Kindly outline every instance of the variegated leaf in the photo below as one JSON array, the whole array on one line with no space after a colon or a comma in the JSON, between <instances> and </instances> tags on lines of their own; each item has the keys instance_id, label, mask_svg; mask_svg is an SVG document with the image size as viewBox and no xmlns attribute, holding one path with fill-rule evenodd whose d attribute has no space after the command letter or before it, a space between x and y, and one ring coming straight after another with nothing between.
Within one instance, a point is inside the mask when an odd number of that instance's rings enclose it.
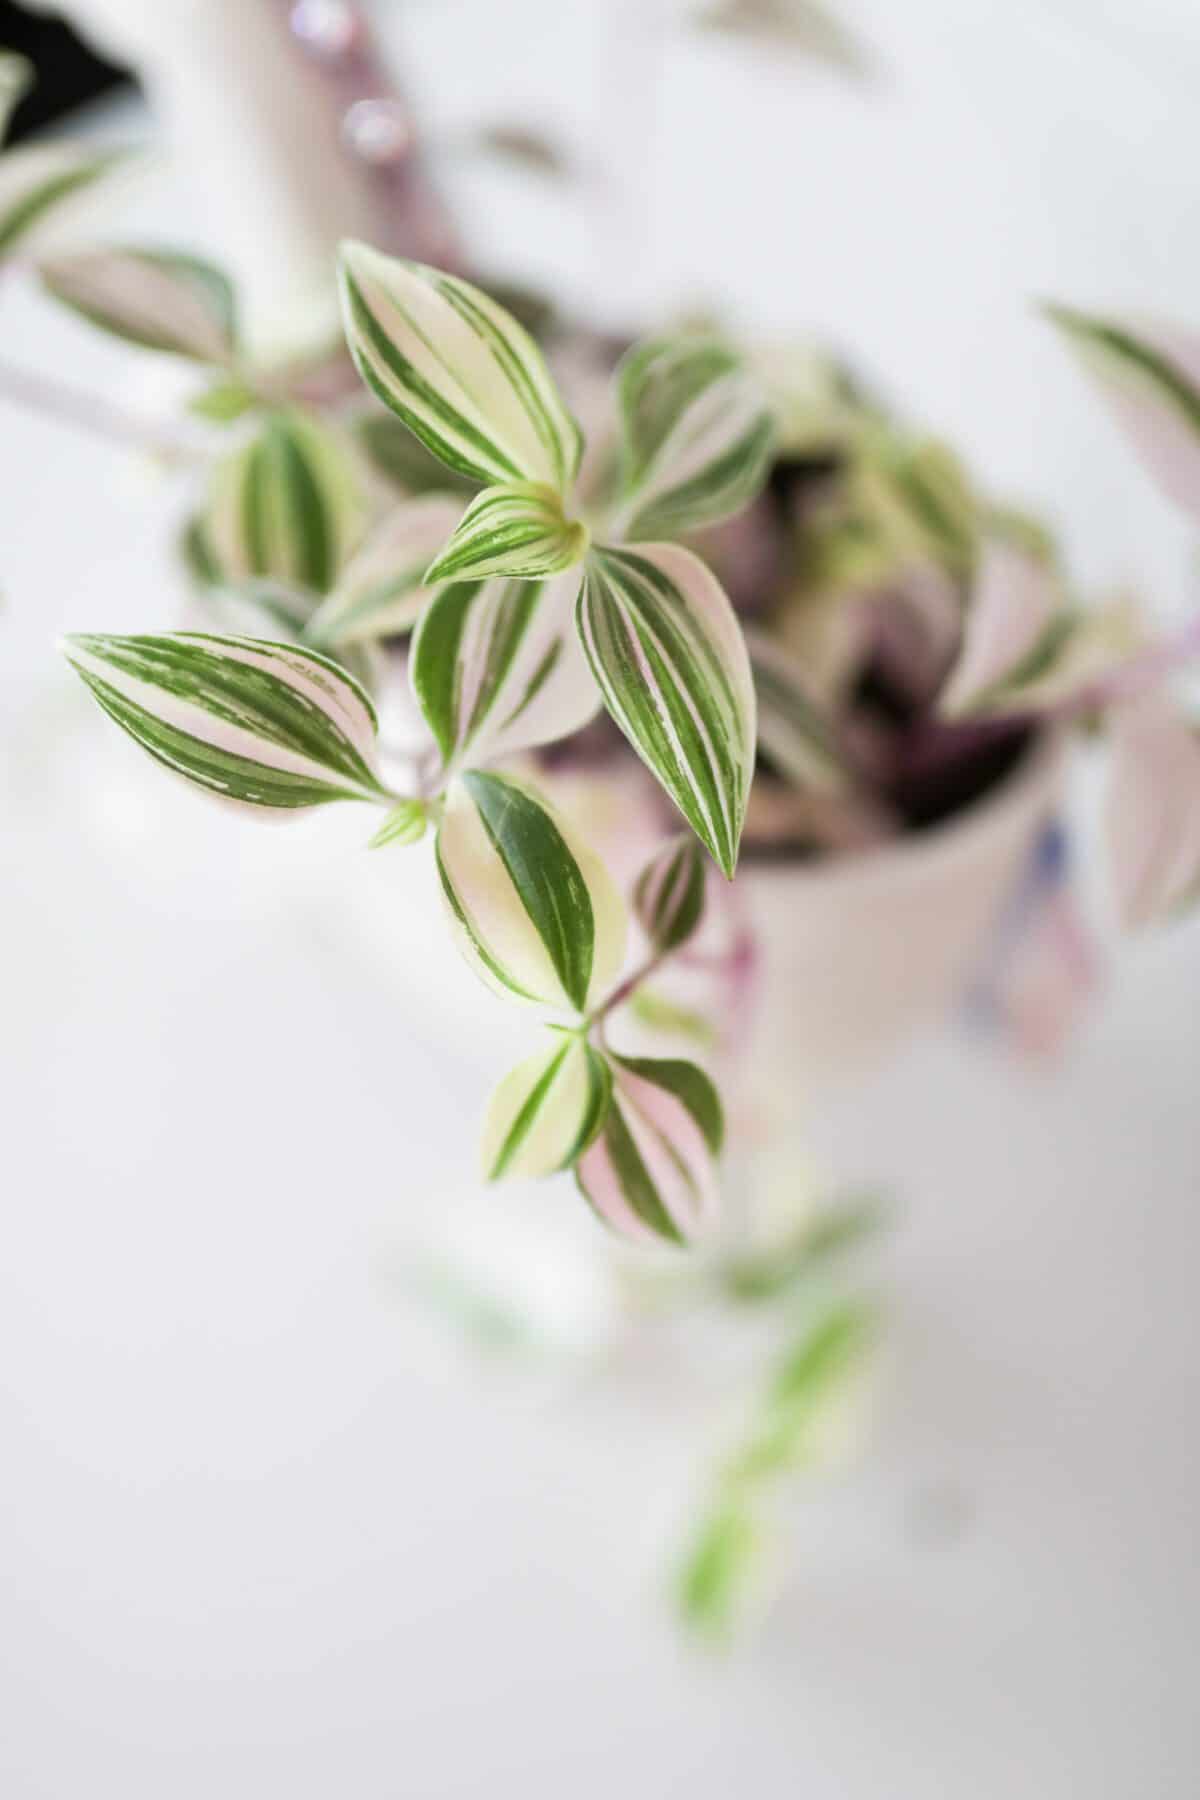
<instances>
[{"instance_id":1,"label":"variegated leaf","mask_svg":"<svg viewBox=\"0 0 1200 1800\"><path fill-rule=\"evenodd\" d=\"M1122 598L1088 610L1059 608L1023 660L1000 682L973 700L970 711L980 714L1022 714L1078 705L1140 647L1144 640L1140 616L1131 601Z\"/></svg>"},{"instance_id":2,"label":"variegated leaf","mask_svg":"<svg viewBox=\"0 0 1200 1800\"><path fill-rule=\"evenodd\" d=\"M534 340L502 307L466 282L425 265L388 258L360 243L347 243L341 254L341 281L346 338L361 377L377 396L447 466L483 483L542 482L564 493L576 473L582 448L580 430L564 406Z\"/></svg>"},{"instance_id":3,"label":"variegated leaf","mask_svg":"<svg viewBox=\"0 0 1200 1800\"><path fill-rule=\"evenodd\" d=\"M418 842L424 835L428 821L427 807L419 799L403 799L390 811L383 824L370 840L368 848L379 848L394 844L405 846Z\"/></svg>"},{"instance_id":4,"label":"variegated leaf","mask_svg":"<svg viewBox=\"0 0 1200 1800\"><path fill-rule=\"evenodd\" d=\"M966 616L962 646L940 698L939 709L951 717L962 713L1018 671L1040 643L1063 603L1062 587L1054 569L1044 560L1013 544L992 539L985 546Z\"/></svg>"},{"instance_id":5,"label":"variegated leaf","mask_svg":"<svg viewBox=\"0 0 1200 1800\"><path fill-rule=\"evenodd\" d=\"M1115 723L1111 774L1106 807L1106 825L1112 874L1122 921L1131 928L1166 919L1181 906L1200 896L1200 730L1163 699L1157 697L1122 710Z\"/></svg>"},{"instance_id":6,"label":"variegated leaf","mask_svg":"<svg viewBox=\"0 0 1200 1800\"><path fill-rule=\"evenodd\" d=\"M437 859L444 897L462 951L481 978L500 993L554 1009L583 1013L614 980L624 956L626 922L623 904L602 863L561 817L525 785L497 774L472 771L450 785L437 840Z\"/></svg>"},{"instance_id":7,"label":"variegated leaf","mask_svg":"<svg viewBox=\"0 0 1200 1800\"><path fill-rule=\"evenodd\" d=\"M715 1223L719 1202L716 1163L724 1134L720 1100L709 1078L694 1063L674 1059L632 1059L615 1057L613 1096L601 1133L576 1166L578 1186L599 1216L616 1232L635 1241L665 1240L683 1244L701 1237Z\"/></svg>"},{"instance_id":8,"label":"variegated leaf","mask_svg":"<svg viewBox=\"0 0 1200 1800\"><path fill-rule=\"evenodd\" d=\"M496 578L481 584L457 583L438 590L423 613L413 641L410 672L414 693L448 767L477 765L573 734L594 717L600 701L573 626L574 576L560 576L544 584Z\"/></svg>"},{"instance_id":9,"label":"variegated leaf","mask_svg":"<svg viewBox=\"0 0 1200 1800\"><path fill-rule=\"evenodd\" d=\"M327 658L305 649L247 638L175 632L165 636L72 636L65 641L65 654L105 711L159 762L216 795L254 807L300 808L340 799L378 801L386 796L375 770L375 712L359 685Z\"/></svg>"},{"instance_id":10,"label":"variegated leaf","mask_svg":"<svg viewBox=\"0 0 1200 1800\"><path fill-rule=\"evenodd\" d=\"M355 438L372 469L408 497L448 492L463 496L473 493L478 483L448 468L440 459L436 458L401 420L372 406L371 410L355 420L353 428Z\"/></svg>"},{"instance_id":11,"label":"variegated leaf","mask_svg":"<svg viewBox=\"0 0 1200 1800\"><path fill-rule=\"evenodd\" d=\"M555 491L538 483L524 482L486 488L471 501L449 540L424 575L428 585L449 581L476 581L495 574L534 580L566 570L582 559L588 545L588 530L581 522L567 519Z\"/></svg>"},{"instance_id":12,"label":"variegated leaf","mask_svg":"<svg viewBox=\"0 0 1200 1800\"><path fill-rule=\"evenodd\" d=\"M306 635L313 644L344 645L375 640L412 630L431 596L424 576L430 559L452 531L460 513L460 502L445 495L432 494L398 504L348 561L332 592L310 622Z\"/></svg>"},{"instance_id":13,"label":"variegated leaf","mask_svg":"<svg viewBox=\"0 0 1200 1800\"><path fill-rule=\"evenodd\" d=\"M609 712L725 872L733 875L754 765L756 722L755 692L746 647L730 603L714 576L698 558L679 545L639 545L636 550L596 549L588 556L576 614L582 641Z\"/></svg>"},{"instance_id":14,"label":"variegated leaf","mask_svg":"<svg viewBox=\"0 0 1200 1800\"><path fill-rule=\"evenodd\" d=\"M43 224L52 210L102 177L127 156L125 151L97 150L75 143L37 143L6 151L0 159L0 257L5 256Z\"/></svg>"},{"instance_id":15,"label":"variegated leaf","mask_svg":"<svg viewBox=\"0 0 1200 1800\"><path fill-rule=\"evenodd\" d=\"M362 530L362 500L352 468L337 440L313 419L298 413L279 413L270 417L249 443L219 463L214 473L204 525L211 552L229 580L268 575L324 594L333 584Z\"/></svg>"},{"instance_id":16,"label":"variegated leaf","mask_svg":"<svg viewBox=\"0 0 1200 1800\"><path fill-rule=\"evenodd\" d=\"M577 1034L563 1033L551 1047L528 1058L506 1076L491 1097L485 1121L481 1152L485 1178L493 1182L506 1177L539 1178L570 1167L591 1143L602 1124L611 1096L612 1076L605 1058Z\"/></svg>"},{"instance_id":17,"label":"variegated leaf","mask_svg":"<svg viewBox=\"0 0 1200 1800\"><path fill-rule=\"evenodd\" d=\"M851 773L829 718L809 690L795 658L776 642L758 631L744 630L757 699L757 741L778 771L799 787L833 793L844 791L851 783Z\"/></svg>"},{"instance_id":18,"label":"variegated leaf","mask_svg":"<svg viewBox=\"0 0 1200 1800\"><path fill-rule=\"evenodd\" d=\"M691 937L699 924L704 910L706 869L698 842L692 835L681 835L664 845L643 869L634 888L634 912L655 952L665 954L679 947Z\"/></svg>"},{"instance_id":19,"label":"variegated leaf","mask_svg":"<svg viewBox=\"0 0 1200 1800\"><path fill-rule=\"evenodd\" d=\"M624 444L622 535L632 541L674 536L727 517L748 503L759 490L766 475L775 427L765 390L732 349L719 341L696 336L653 340L630 351L620 368L618 386Z\"/></svg>"},{"instance_id":20,"label":"variegated leaf","mask_svg":"<svg viewBox=\"0 0 1200 1800\"><path fill-rule=\"evenodd\" d=\"M116 247L64 254L42 260L38 268L46 288L58 300L100 328L136 345L217 365L227 364L235 354L237 342L236 300L232 283L224 272L208 261L176 252L132 247Z\"/></svg>"},{"instance_id":21,"label":"variegated leaf","mask_svg":"<svg viewBox=\"0 0 1200 1800\"><path fill-rule=\"evenodd\" d=\"M1194 517L1200 517L1200 337L1168 324L1107 318L1052 304L1045 309L1050 320L1059 327L1166 494Z\"/></svg>"}]
</instances>

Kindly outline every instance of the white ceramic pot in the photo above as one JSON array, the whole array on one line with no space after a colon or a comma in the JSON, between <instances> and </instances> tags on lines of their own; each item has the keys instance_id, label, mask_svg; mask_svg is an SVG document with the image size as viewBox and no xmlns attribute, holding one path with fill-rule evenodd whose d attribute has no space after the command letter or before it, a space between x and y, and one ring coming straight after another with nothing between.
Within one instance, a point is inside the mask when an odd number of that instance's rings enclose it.
<instances>
[{"instance_id":1,"label":"white ceramic pot","mask_svg":"<svg viewBox=\"0 0 1200 1800\"><path fill-rule=\"evenodd\" d=\"M1003 783L967 812L925 832L842 860L792 866L748 866L738 878L759 957L745 1054L757 1089L786 1107L798 1083L810 1088L849 1078L895 1049L921 1025L944 1015L961 998L987 936L1028 862L1038 835L1060 799L1066 746L1056 737L1038 744Z\"/></svg>"}]
</instances>

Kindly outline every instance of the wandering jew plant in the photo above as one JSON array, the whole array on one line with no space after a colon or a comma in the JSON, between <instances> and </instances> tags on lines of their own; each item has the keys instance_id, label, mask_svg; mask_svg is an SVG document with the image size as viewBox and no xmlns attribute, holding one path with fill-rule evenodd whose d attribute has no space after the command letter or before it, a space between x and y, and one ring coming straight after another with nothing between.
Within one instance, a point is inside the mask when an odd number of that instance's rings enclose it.
<instances>
[{"instance_id":1,"label":"wandering jew plant","mask_svg":"<svg viewBox=\"0 0 1200 1800\"><path fill-rule=\"evenodd\" d=\"M1041 522L981 494L949 448L906 430L835 365L817 356L743 348L714 330L685 329L627 348L584 433L543 349L499 298L455 275L349 243L339 265L346 345L370 402L350 403L334 359L264 367L246 350L234 286L212 263L175 249L127 244L45 254L34 264L48 295L96 328L207 372L189 408L199 429L235 432L235 447L215 455L185 439L156 440L172 460L212 462L182 547L217 629L70 638L66 654L100 706L159 763L229 803L279 812L353 800L379 809L373 846L411 846L428 834L449 930L484 982L545 1020L546 1038L498 1087L485 1120L483 1162L489 1179L571 1170L593 1208L622 1236L692 1242L714 1221L722 1112L709 1076L683 1058L618 1055L606 1033L617 1009L700 1042L710 1028L657 987L661 968L687 955L704 926L710 867L732 880L741 848L790 859L848 853L950 817L1004 777L1044 729L1111 721L1115 753L1108 826L1122 911L1132 923L1171 913L1200 892L1200 745L1193 720L1161 695L1165 677L1200 648L1195 628L1152 642L1128 601L1082 605ZM1049 316L1097 374L1170 496L1200 514L1200 350L1183 335L1051 308ZM623 898L570 808L543 790L554 747L569 739L600 762L634 752L678 826L633 884L634 950ZM46 217L113 166L114 153L40 147L0 158L0 252L28 251ZM425 748L398 757L375 708L401 644ZM10 58L0 72L10 106L25 72Z\"/></svg>"},{"instance_id":2,"label":"wandering jew plant","mask_svg":"<svg viewBox=\"0 0 1200 1800\"><path fill-rule=\"evenodd\" d=\"M621 348L541 320L547 355L512 307L456 275L347 244L339 266L347 350L265 365L245 345L233 283L214 264L176 249L131 244L36 253L42 224L114 166L116 154L42 145L0 157L0 258L31 264L51 298L94 327L202 372L186 433L169 436L41 378L0 370L7 393L199 471L202 494L180 546L213 629L70 637L66 656L103 710L158 763L228 804L275 815L346 801L374 807L373 847L424 846L449 930L481 980L541 1024L527 1055L495 1088L483 1122L482 1166L489 1181L570 1171L593 1210L623 1239L690 1245L716 1222L723 1111L710 1075L682 1055L631 1055L612 1023L618 1013L700 1056L736 1034L676 996L672 976L714 963L706 937L743 853L787 864L849 855L957 817L1001 784L1045 733L1109 725L1114 750L1107 823L1120 909L1131 924L1163 917L1200 898L1200 730L1165 689L1176 668L1200 653L1200 626L1153 640L1128 598L1084 604L1045 525L980 491L954 452L894 418L842 367L811 351L743 346L696 326ZM875 1304L826 1291L824 1265L877 1227L877 1207L852 1201L807 1214L764 1246L724 1239L720 1256L637 1272L683 1293L786 1308L788 1342L742 1435L719 1466L678 1583L682 1610L700 1630L723 1630L789 1474L816 1466L841 1408L865 1385L876 1334ZM1056 307L1048 316L1096 377L1170 498L1200 519L1200 339ZM560 770L582 767L653 798L658 840L623 897ZM692 9L707 29L812 37L819 8L739 2ZM421 742L399 747L388 731L401 666ZM749 983L744 942L719 962L736 1015ZM24 67L0 58L0 110L22 89Z\"/></svg>"},{"instance_id":3,"label":"wandering jew plant","mask_svg":"<svg viewBox=\"0 0 1200 1800\"><path fill-rule=\"evenodd\" d=\"M238 592L276 625L273 637L200 633L71 637L65 654L104 710L158 761L207 791L247 808L296 809L356 800L384 810L374 844L413 844L429 825L448 923L469 963L491 988L545 1015L550 1041L501 1082L486 1116L483 1157L489 1179L574 1169L580 1189L605 1222L626 1237L690 1242L714 1222L722 1109L709 1077L693 1062L617 1056L604 1039L607 1015L698 927L704 906L704 849L726 878L734 875L754 766L757 709L749 656L731 604L711 569L673 536L717 523L751 501L766 477L774 426L761 386L732 349L703 335L656 340L631 351L617 375L621 436L617 473L602 500L578 487L584 440L534 340L498 302L462 279L348 243L340 267L347 344L363 381L431 456L477 489L466 502L444 491L411 499L367 534L351 458L332 433L294 407L271 410L247 443L217 464L204 513L188 534L193 564ZM583 728L602 704L695 835L672 841L638 881L635 902L649 954L625 979L627 911L601 860L528 776L499 765ZM235 304L225 281L193 258L122 249L57 259L42 271L53 295L108 329L239 374ZM433 749L407 792L382 770L376 713L363 682L376 641L411 628L410 683Z\"/></svg>"}]
</instances>

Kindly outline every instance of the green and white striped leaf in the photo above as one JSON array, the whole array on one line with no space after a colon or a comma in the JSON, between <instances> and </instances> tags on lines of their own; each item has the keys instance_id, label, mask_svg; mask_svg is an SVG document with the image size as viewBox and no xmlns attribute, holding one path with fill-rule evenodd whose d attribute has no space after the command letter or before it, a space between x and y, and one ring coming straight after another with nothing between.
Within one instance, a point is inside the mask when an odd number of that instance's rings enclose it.
<instances>
[{"instance_id":1,"label":"green and white striped leaf","mask_svg":"<svg viewBox=\"0 0 1200 1800\"><path fill-rule=\"evenodd\" d=\"M1200 336L1168 324L1101 317L1056 304L1044 308L1096 383L1108 405L1168 497L1194 517L1200 517Z\"/></svg>"},{"instance_id":2,"label":"green and white striped leaf","mask_svg":"<svg viewBox=\"0 0 1200 1800\"><path fill-rule=\"evenodd\" d=\"M571 1166L590 1144L602 1124L610 1100L613 1076L604 1057L576 1034L562 1034L550 1049L541 1051L521 1063L504 1078L491 1097L485 1121L481 1151L485 1179L493 1181L508 1177L541 1178Z\"/></svg>"},{"instance_id":3,"label":"green and white striped leaf","mask_svg":"<svg viewBox=\"0 0 1200 1800\"><path fill-rule=\"evenodd\" d=\"M939 710L951 718L970 711L973 704L1015 675L1043 641L1063 605L1062 584L1053 565L1014 543L991 538L985 544L966 614L961 648L939 700Z\"/></svg>"},{"instance_id":4,"label":"green and white striped leaf","mask_svg":"<svg viewBox=\"0 0 1200 1800\"><path fill-rule=\"evenodd\" d=\"M575 578L570 575L539 583L494 578L482 584L455 583L438 591L425 609L414 638L409 668L413 691L448 768L477 765L573 734L595 717L600 700L573 625Z\"/></svg>"},{"instance_id":5,"label":"green and white striped leaf","mask_svg":"<svg viewBox=\"0 0 1200 1800\"><path fill-rule=\"evenodd\" d=\"M1125 596L1088 609L1063 607L1055 612L1028 652L1002 680L972 698L967 711L976 715L1033 714L1043 710L1083 704L1088 694L1145 644L1144 634L1138 608Z\"/></svg>"},{"instance_id":6,"label":"green and white striped leaf","mask_svg":"<svg viewBox=\"0 0 1200 1800\"><path fill-rule=\"evenodd\" d=\"M127 151L90 149L75 143L38 143L5 151L0 158L0 257L6 256L46 222L50 213L112 170L116 164L126 159Z\"/></svg>"},{"instance_id":7,"label":"green and white striped leaf","mask_svg":"<svg viewBox=\"0 0 1200 1800\"><path fill-rule=\"evenodd\" d=\"M386 257L363 244L351 242L342 247L340 266L344 321L348 345L362 379L445 465L482 483L542 482L563 494L575 476L583 446L579 428L563 404L535 341L501 306L470 284L425 265Z\"/></svg>"},{"instance_id":8,"label":"green and white striped leaf","mask_svg":"<svg viewBox=\"0 0 1200 1800\"><path fill-rule=\"evenodd\" d=\"M432 594L424 576L430 559L452 531L460 513L460 502L445 495L431 494L397 505L348 561L330 595L311 620L306 635L313 644L342 646L371 641L412 630Z\"/></svg>"},{"instance_id":9,"label":"green and white striped leaf","mask_svg":"<svg viewBox=\"0 0 1200 1800\"><path fill-rule=\"evenodd\" d=\"M437 839L437 862L448 913L464 956L487 984L508 997L581 1015L612 984L622 964L627 924L622 900L598 857L579 838L571 826L526 785L495 773L468 772L450 786Z\"/></svg>"},{"instance_id":10,"label":"green and white striped leaf","mask_svg":"<svg viewBox=\"0 0 1200 1800\"><path fill-rule=\"evenodd\" d=\"M373 471L409 498L435 493L452 493L458 496L460 509L463 497L475 492L478 483L450 469L430 452L405 424L390 413L378 410L372 405L371 410L356 419L353 426L354 437Z\"/></svg>"},{"instance_id":11,"label":"green and white striped leaf","mask_svg":"<svg viewBox=\"0 0 1200 1800\"><path fill-rule=\"evenodd\" d=\"M696 1064L676 1059L633 1059L617 1057L614 1061L613 1097L601 1133L576 1165L577 1184L598 1215L620 1235L642 1243L659 1239L685 1245L705 1235L715 1223L719 1208L716 1160L724 1137L720 1100L710 1080Z\"/></svg>"},{"instance_id":12,"label":"green and white striped leaf","mask_svg":"<svg viewBox=\"0 0 1200 1800\"><path fill-rule=\"evenodd\" d=\"M295 809L341 799L378 801L386 796L376 773L376 717L366 694L343 670L314 651L242 637L177 632L161 636L72 636L65 641L66 656L104 710L156 760L211 793L248 806Z\"/></svg>"},{"instance_id":13,"label":"green and white striped leaf","mask_svg":"<svg viewBox=\"0 0 1200 1800\"><path fill-rule=\"evenodd\" d=\"M699 845L694 836L683 834L665 844L648 863L639 876L634 889L634 913L653 949L661 955L679 947L691 937L699 925L704 910L706 869Z\"/></svg>"},{"instance_id":14,"label":"green and white striped leaf","mask_svg":"<svg viewBox=\"0 0 1200 1800\"><path fill-rule=\"evenodd\" d=\"M453 580L475 581L495 574L534 580L563 571L581 560L588 546L588 529L580 522L566 519L556 492L538 483L524 482L486 488L470 502L451 538L425 573L429 585Z\"/></svg>"},{"instance_id":15,"label":"green and white striped leaf","mask_svg":"<svg viewBox=\"0 0 1200 1800\"><path fill-rule=\"evenodd\" d=\"M609 712L726 874L733 875L754 766L757 703L747 650L730 603L711 571L695 556L677 545L639 545L636 550L595 549L587 560L576 612L580 635Z\"/></svg>"},{"instance_id":16,"label":"green and white striped leaf","mask_svg":"<svg viewBox=\"0 0 1200 1800\"><path fill-rule=\"evenodd\" d=\"M629 352L617 376L624 449L622 535L630 541L673 537L730 516L754 498L765 479L775 432L773 414L763 386L732 349L718 340L694 336L653 340Z\"/></svg>"},{"instance_id":17,"label":"green and white striped leaf","mask_svg":"<svg viewBox=\"0 0 1200 1800\"><path fill-rule=\"evenodd\" d=\"M780 645L757 631L744 630L757 698L757 741L776 769L798 787L833 793L844 791L851 785L851 773L828 716L808 689L796 660Z\"/></svg>"},{"instance_id":18,"label":"green and white striped leaf","mask_svg":"<svg viewBox=\"0 0 1200 1800\"><path fill-rule=\"evenodd\" d=\"M322 593L331 589L363 527L362 500L351 465L335 438L312 419L297 413L272 414L249 443L220 462L214 472L204 527L212 555L230 581L266 575Z\"/></svg>"},{"instance_id":19,"label":"green and white striped leaf","mask_svg":"<svg viewBox=\"0 0 1200 1800\"><path fill-rule=\"evenodd\" d=\"M211 575L197 574L201 597L210 612L216 630L221 634L299 644L307 641L308 628L320 604L320 596L307 589L267 577L228 582L213 563ZM377 648L368 642L328 646L324 652L341 666L371 695L379 688L383 672Z\"/></svg>"},{"instance_id":20,"label":"green and white striped leaf","mask_svg":"<svg viewBox=\"0 0 1200 1800\"><path fill-rule=\"evenodd\" d=\"M226 365L235 355L237 344L237 309L233 285L225 273L208 261L176 252L132 247L116 247L63 254L42 260L38 268L45 287L55 298L100 328L130 343L216 365Z\"/></svg>"}]
</instances>

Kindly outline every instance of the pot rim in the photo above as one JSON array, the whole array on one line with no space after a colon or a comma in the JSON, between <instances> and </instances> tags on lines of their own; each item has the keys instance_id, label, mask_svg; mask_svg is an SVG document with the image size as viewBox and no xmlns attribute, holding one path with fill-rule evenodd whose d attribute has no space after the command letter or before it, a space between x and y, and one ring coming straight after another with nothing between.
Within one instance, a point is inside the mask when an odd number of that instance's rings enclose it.
<instances>
[{"instance_id":1,"label":"pot rim","mask_svg":"<svg viewBox=\"0 0 1200 1800\"><path fill-rule=\"evenodd\" d=\"M938 866L963 856L1007 825L1015 825L1050 809L1061 782L1067 756L1069 732L1061 725L1038 732L1010 771L968 807L919 832L911 832L886 843L830 859L748 860L738 869L736 880L764 884L771 881L796 885L855 888L899 878L922 878Z\"/></svg>"}]
</instances>

